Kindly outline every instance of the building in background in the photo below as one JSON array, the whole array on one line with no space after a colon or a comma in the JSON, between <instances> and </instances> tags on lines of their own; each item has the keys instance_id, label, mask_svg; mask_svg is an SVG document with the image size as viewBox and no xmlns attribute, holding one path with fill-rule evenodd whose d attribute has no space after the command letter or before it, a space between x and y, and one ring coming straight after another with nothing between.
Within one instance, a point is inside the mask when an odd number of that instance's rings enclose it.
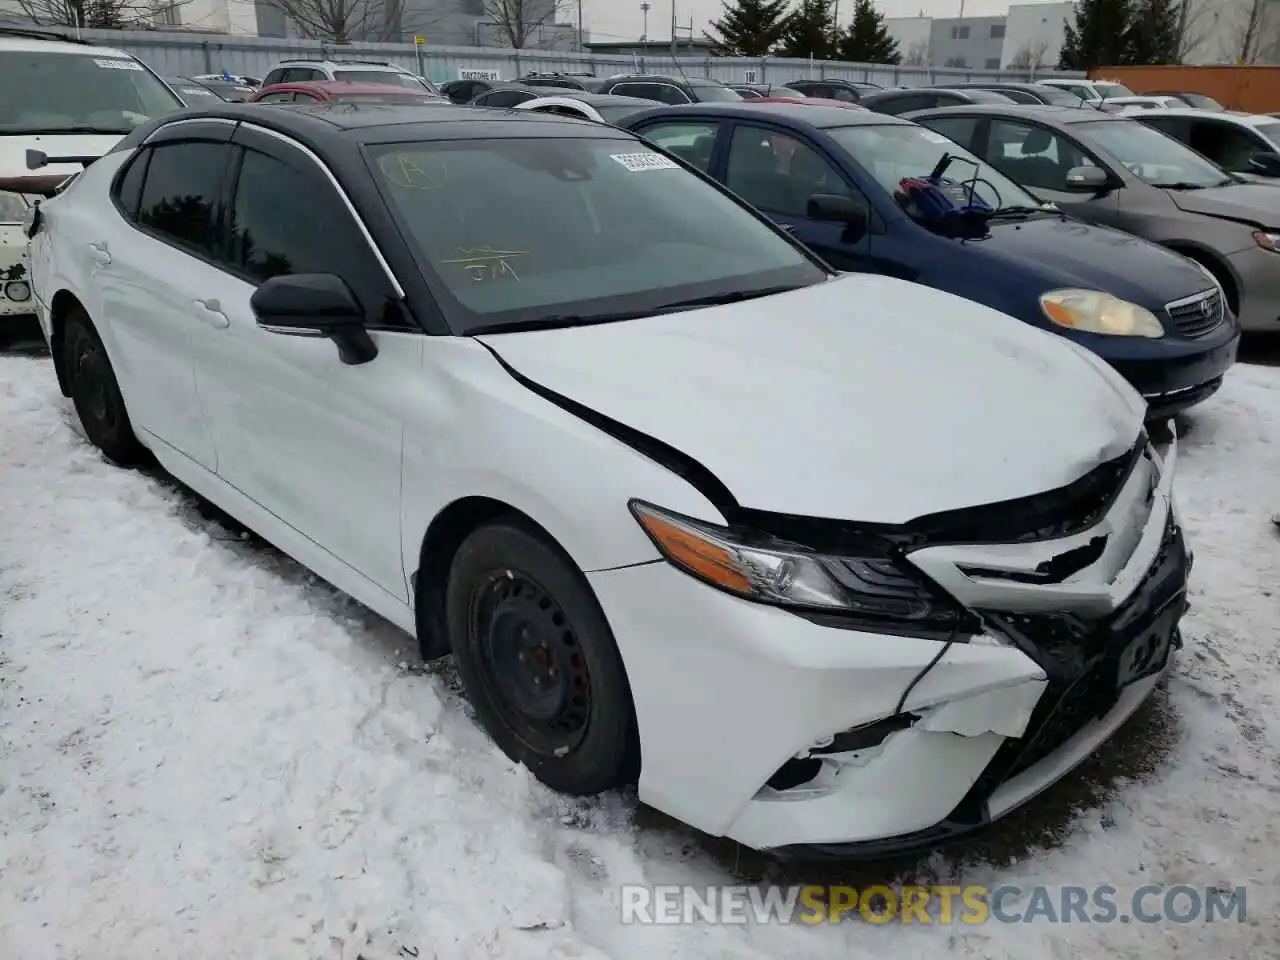
<instances>
[{"instance_id":1,"label":"building in background","mask_svg":"<svg viewBox=\"0 0 1280 960\"><path fill-rule=\"evenodd\" d=\"M1063 41L1066 19L1075 14L1072 2L1049 3L1012 5L1005 16L942 18L921 17L887 18L885 22L889 34L897 41L904 65L965 68L977 71L994 71L1014 67L1019 69L1056 67Z\"/></svg>"},{"instance_id":2,"label":"building in background","mask_svg":"<svg viewBox=\"0 0 1280 960\"><path fill-rule=\"evenodd\" d=\"M563 0L344 0L340 4L329 0L105 0L118 9L122 19L157 30L250 36L333 39L331 31L304 28L298 21L325 21L325 11L338 11L343 18L347 40L355 42L407 42L422 35L430 45L465 47L511 47L513 32L520 46L530 49L570 51L580 49L577 25L557 22L566 7ZM45 25L56 26L67 7L61 0L0 0L0 22L21 22L34 12ZM290 11L300 11L300 17L290 17Z\"/></svg>"},{"instance_id":3,"label":"building in background","mask_svg":"<svg viewBox=\"0 0 1280 960\"><path fill-rule=\"evenodd\" d=\"M1057 65L1064 41L1067 21L1075 19L1075 8L1071 1L1037 4L1020 4L1011 6L1006 19L1005 41L1001 57L1001 68L1030 69L1044 67L1052 69Z\"/></svg>"},{"instance_id":4,"label":"building in background","mask_svg":"<svg viewBox=\"0 0 1280 960\"><path fill-rule=\"evenodd\" d=\"M933 18L930 33L930 54L934 65L982 70L999 70L1006 27L1006 17Z\"/></svg>"},{"instance_id":5,"label":"building in background","mask_svg":"<svg viewBox=\"0 0 1280 960\"><path fill-rule=\"evenodd\" d=\"M931 61L930 47L932 18L921 16L911 17L886 18L884 22L888 34L897 44L903 65L910 66L920 66L929 65Z\"/></svg>"}]
</instances>

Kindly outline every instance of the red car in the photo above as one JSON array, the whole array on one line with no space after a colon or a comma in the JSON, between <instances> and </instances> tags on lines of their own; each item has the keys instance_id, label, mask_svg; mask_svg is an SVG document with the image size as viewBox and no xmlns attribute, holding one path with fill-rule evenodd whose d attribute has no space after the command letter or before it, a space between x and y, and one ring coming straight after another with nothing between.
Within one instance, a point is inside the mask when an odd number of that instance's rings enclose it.
<instances>
[{"instance_id":1,"label":"red car","mask_svg":"<svg viewBox=\"0 0 1280 960\"><path fill-rule=\"evenodd\" d=\"M389 84L344 82L336 81L302 81L275 84L262 88L249 101L255 103L278 103L347 102L393 104L450 104L448 99L431 95L425 92L418 93L401 86Z\"/></svg>"}]
</instances>

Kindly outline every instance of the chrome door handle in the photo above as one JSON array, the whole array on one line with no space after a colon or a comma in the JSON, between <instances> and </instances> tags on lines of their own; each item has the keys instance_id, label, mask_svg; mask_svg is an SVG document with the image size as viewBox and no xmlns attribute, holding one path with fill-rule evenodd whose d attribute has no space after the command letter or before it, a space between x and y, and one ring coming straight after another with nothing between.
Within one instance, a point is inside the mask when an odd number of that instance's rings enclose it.
<instances>
[{"instance_id":1,"label":"chrome door handle","mask_svg":"<svg viewBox=\"0 0 1280 960\"><path fill-rule=\"evenodd\" d=\"M111 257L106 242L89 242L88 246L92 259L100 265L105 266L111 264Z\"/></svg>"},{"instance_id":2,"label":"chrome door handle","mask_svg":"<svg viewBox=\"0 0 1280 960\"><path fill-rule=\"evenodd\" d=\"M223 329L229 326L229 318L221 311L220 302L216 299L196 299L193 303L197 317L203 322L218 329Z\"/></svg>"}]
</instances>

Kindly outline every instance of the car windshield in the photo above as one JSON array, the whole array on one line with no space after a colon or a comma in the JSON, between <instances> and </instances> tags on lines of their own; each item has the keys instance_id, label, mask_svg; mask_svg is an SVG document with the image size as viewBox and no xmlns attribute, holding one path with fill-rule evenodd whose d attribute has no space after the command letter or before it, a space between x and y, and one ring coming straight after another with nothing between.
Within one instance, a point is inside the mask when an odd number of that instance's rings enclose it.
<instances>
[{"instance_id":1,"label":"car windshield","mask_svg":"<svg viewBox=\"0 0 1280 960\"><path fill-rule=\"evenodd\" d=\"M606 122L615 124L633 114L650 108L650 105L638 100L635 106L625 105L596 105L595 109Z\"/></svg>"},{"instance_id":2,"label":"car windshield","mask_svg":"<svg viewBox=\"0 0 1280 960\"><path fill-rule=\"evenodd\" d=\"M1117 97L1127 97L1134 96L1133 91L1121 84L1114 82L1104 82L1100 81L1093 84L1095 90L1101 98L1106 99Z\"/></svg>"},{"instance_id":3,"label":"car windshield","mask_svg":"<svg viewBox=\"0 0 1280 960\"><path fill-rule=\"evenodd\" d=\"M77 133L126 134L139 124L182 108L184 104L164 83L134 60L104 53L96 55L13 52L0 56L0 134Z\"/></svg>"},{"instance_id":4,"label":"car windshield","mask_svg":"<svg viewBox=\"0 0 1280 960\"><path fill-rule=\"evenodd\" d=\"M1265 123L1259 124L1253 127L1254 131L1261 135L1272 144L1276 146L1277 152L1280 152L1280 122L1274 123Z\"/></svg>"},{"instance_id":5,"label":"car windshield","mask_svg":"<svg viewBox=\"0 0 1280 960\"><path fill-rule=\"evenodd\" d=\"M382 144L368 148L376 182L413 244L426 272L439 280L452 328L459 334L537 326L565 326L624 319L701 304L739 300L822 281L828 275L787 239L721 190L637 140L560 137Z\"/></svg>"},{"instance_id":6,"label":"car windshield","mask_svg":"<svg viewBox=\"0 0 1280 960\"><path fill-rule=\"evenodd\" d=\"M715 84L696 84L690 84L690 88L699 100L705 102L725 102L740 101L744 99L738 92L728 87Z\"/></svg>"},{"instance_id":7,"label":"car windshield","mask_svg":"<svg viewBox=\"0 0 1280 960\"><path fill-rule=\"evenodd\" d=\"M978 196L991 206L1001 209L1039 207L1041 202L998 171L981 161L962 147L933 130L912 124L876 124L829 128L825 131L891 195L896 194L903 179L929 176L945 153L955 158L944 174L949 179L966 182L977 176L975 189Z\"/></svg>"},{"instance_id":8,"label":"car windshield","mask_svg":"<svg viewBox=\"0 0 1280 960\"><path fill-rule=\"evenodd\" d=\"M428 81L415 75L388 70L382 71L372 70L334 69L334 78L341 82L364 83L374 83L400 86L412 90L419 91L425 88L434 93L439 93Z\"/></svg>"},{"instance_id":9,"label":"car windshield","mask_svg":"<svg viewBox=\"0 0 1280 960\"><path fill-rule=\"evenodd\" d=\"M1225 109L1223 105L1212 97L1192 93L1180 94L1180 99L1197 108L1218 111L1222 111Z\"/></svg>"},{"instance_id":10,"label":"car windshield","mask_svg":"<svg viewBox=\"0 0 1280 960\"><path fill-rule=\"evenodd\" d=\"M1068 90L1048 85L1037 86L1035 93L1038 98L1047 104L1071 107L1080 107L1083 103L1082 98Z\"/></svg>"},{"instance_id":11,"label":"car windshield","mask_svg":"<svg viewBox=\"0 0 1280 960\"><path fill-rule=\"evenodd\" d=\"M1196 189L1232 183L1234 179L1200 155L1173 138L1135 120L1115 120L1111 121L1091 121L1071 126L1071 131L1108 153L1142 181L1151 185L1181 189Z\"/></svg>"}]
</instances>

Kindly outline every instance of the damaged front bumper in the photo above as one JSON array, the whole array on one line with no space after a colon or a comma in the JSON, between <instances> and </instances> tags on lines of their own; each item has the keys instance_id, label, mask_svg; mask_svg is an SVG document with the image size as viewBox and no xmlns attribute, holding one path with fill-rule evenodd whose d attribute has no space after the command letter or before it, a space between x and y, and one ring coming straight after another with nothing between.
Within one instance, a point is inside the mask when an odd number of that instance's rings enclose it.
<instances>
[{"instance_id":1,"label":"damaged front bumper","mask_svg":"<svg viewBox=\"0 0 1280 960\"><path fill-rule=\"evenodd\" d=\"M10 316L35 313L30 282L30 269L27 251L28 241L21 224L0 223L0 319Z\"/></svg>"},{"instance_id":2,"label":"damaged front bumper","mask_svg":"<svg viewBox=\"0 0 1280 960\"><path fill-rule=\"evenodd\" d=\"M611 623L631 682L641 737L641 800L705 832L732 838L750 847L805 855L872 858L938 846L973 833L1032 798L1083 761L1137 709L1172 666L1190 561L1171 500L1174 447L1162 458L1148 447L1135 451L1103 507L1071 534L996 544L925 546L906 557L978 617L982 631L951 643L834 628L711 590L662 562L588 575Z\"/></svg>"}]
</instances>

